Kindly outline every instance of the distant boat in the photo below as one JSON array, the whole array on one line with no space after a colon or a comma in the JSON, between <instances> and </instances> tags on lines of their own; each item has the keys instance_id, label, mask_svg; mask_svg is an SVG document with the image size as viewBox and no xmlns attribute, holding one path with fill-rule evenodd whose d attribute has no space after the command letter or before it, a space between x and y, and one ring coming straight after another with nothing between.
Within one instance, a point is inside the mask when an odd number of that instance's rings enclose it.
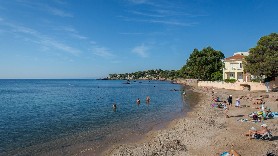
<instances>
[{"instance_id":1,"label":"distant boat","mask_svg":"<svg viewBox=\"0 0 278 156\"><path fill-rule=\"evenodd\" d=\"M122 84L130 84L130 81L128 79L127 81Z\"/></svg>"}]
</instances>

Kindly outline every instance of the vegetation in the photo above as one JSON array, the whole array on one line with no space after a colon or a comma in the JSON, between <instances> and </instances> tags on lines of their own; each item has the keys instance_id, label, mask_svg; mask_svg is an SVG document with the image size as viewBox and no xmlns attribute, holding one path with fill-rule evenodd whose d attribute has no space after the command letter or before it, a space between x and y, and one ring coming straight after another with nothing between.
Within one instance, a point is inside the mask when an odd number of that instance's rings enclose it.
<instances>
[{"instance_id":1,"label":"vegetation","mask_svg":"<svg viewBox=\"0 0 278 156\"><path fill-rule=\"evenodd\" d=\"M190 56L185 65L181 68L180 73L184 78L192 78L202 80L211 80L215 81L218 80L222 80L222 70L223 64L221 60L224 59L224 54L220 51L215 50L211 47L207 47L200 51L198 49L194 49Z\"/></svg>"},{"instance_id":2,"label":"vegetation","mask_svg":"<svg viewBox=\"0 0 278 156\"><path fill-rule=\"evenodd\" d=\"M109 79L141 79L158 80L165 80L167 79L172 80L179 77L179 72L175 70L166 70L156 69L156 70L138 71L133 73L117 74L109 74Z\"/></svg>"},{"instance_id":3,"label":"vegetation","mask_svg":"<svg viewBox=\"0 0 278 156\"><path fill-rule=\"evenodd\" d=\"M229 83L235 83L237 81L234 79L225 79L224 82Z\"/></svg>"},{"instance_id":4,"label":"vegetation","mask_svg":"<svg viewBox=\"0 0 278 156\"><path fill-rule=\"evenodd\" d=\"M249 55L244 59L246 60L245 65L245 70L253 75L257 76L261 76L264 75L267 77L273 77L278 76L278 34L276 33L269 34L271 35L261 37L259 41L257 43L256 47L250 49Z\"/></svg>"},{"instance_id":5,"label":"vegetation","mask_svg":"<svg viewBox=\"0 0 278 156\"><path fill-rule=\"evenodd\" d=\"M215 81L222 80L222 70L223 66L222 59L224 59L224 54L220 51L215 50L211 47L207 47L199 51L198 49L194 49L187 60L185 65L179 70L164 70L158 69L154 70L140 71L132 73L118 74L109 74L109 79L143 79L166 80L164 79L172 80L178 78L188 78L202 80L206 80ZM255 76L258 80L254 81L260 81L264 77L266 78L265 81L270 81L272 77L278 76L278 33L273 33L267 36L264 36L260 39L255 47L250 49L250 53L249 56L245 57L244 68L245 66L245 72L248 72ZM233 83L237 81L234 79L227 79L223 81Z\"/></svg>"}]
</instances>

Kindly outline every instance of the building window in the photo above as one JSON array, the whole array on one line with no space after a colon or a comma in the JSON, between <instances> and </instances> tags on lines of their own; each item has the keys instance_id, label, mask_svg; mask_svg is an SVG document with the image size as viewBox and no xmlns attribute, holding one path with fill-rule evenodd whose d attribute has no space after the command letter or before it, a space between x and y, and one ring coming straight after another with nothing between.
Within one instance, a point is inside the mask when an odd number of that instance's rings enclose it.
<instances>
[{"instance_id":1,"label":"building window","mask_svg":"<svg viewBox=\"0 0 278 156\"><path fill-rule=\"evenodd\" d=\"M232 73L230 73L230 77L234 77L234 74Z\"/></svg>"},{"instance_id":2,"label":"building window","mask_svg":"<svg viewBox=\"0 0 278 156\"><path fill-rule=\"evenodd\" d=\"M238 64L240 65L240 68L242 68L242 63Z\"/></svg>"}]
</instances>

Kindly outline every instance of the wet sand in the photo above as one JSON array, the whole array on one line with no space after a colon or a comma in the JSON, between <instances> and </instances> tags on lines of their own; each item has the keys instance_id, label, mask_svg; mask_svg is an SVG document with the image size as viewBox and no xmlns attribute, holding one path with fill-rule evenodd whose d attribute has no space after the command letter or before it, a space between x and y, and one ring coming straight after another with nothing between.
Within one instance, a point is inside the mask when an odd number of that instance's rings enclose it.
<instances>
[{"instance_id":1,"label":"wet sand","mask_svg":"<svg viewBox=\"0 0 278 156\"><path fill-rule=\"evenodd\" d=\"M252 112L259 110L253 107L258 107L258 105L253 105L253 100L262 95L270 96L267 98L263 98L266 103L265 107L270 107L273 112L278 112L278 92L272 92L268 93L261 91L257 92L243 91L238 91L219 89L214 89L214 96L220 97L221 100L225 100L229 95L233 95L233 105L229 111L230 118L226 118L223 109L219 108L213 108L210 106L212 103L212 88L192 88L186 92L186 98L190 103L191 111L187 113L185 117L179 118L173 121L164 129L151 131L145 135L143 139L138 140L134 142L122 144L116 144L111 147L101 154L117 156L132 155L138 156L147 155L170 155L199 156L206 155L210 156L220 155L220 153L233 149L242 155L265 155L268 153L278 154L278 118L270 119L264 121L268 126L274 137L273 137L272 141L252 140L245 136L245 133L252 127L259 129L262 123L245 122L237 121L240 119L250 119L247 115ZM236 97L241 97L241 108L234 107Z\"/></svg>"}]
</instances>

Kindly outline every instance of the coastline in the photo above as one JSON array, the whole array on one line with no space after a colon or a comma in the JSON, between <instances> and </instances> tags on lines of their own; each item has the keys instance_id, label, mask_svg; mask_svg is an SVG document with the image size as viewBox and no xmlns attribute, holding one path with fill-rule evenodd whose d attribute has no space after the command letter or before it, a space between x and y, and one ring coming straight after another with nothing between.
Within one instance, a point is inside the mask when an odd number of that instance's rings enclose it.
<instances>
[{"instance_id":1,"label":"coastline","mask_svg":"<svg viewBox=\"0 0 278 156\"><path fill-rule=\"evenodd\" d=\"M238 91L219 89L214 89L214 95L220 97L220 99L226 100L227 96L231 94L235 97L242 97L241 102L241 106L251 106L249 107L238 108L232 107L230 108L229 113L232 117L226 118L222 109L217 108L213 108L210 106L212 97L212 88L207 89L201 88L193 87L188 91L192 91L195 94L199 94L197 99L191 98L190 105L191 109L184 117L178 118L169 123L167 127L163 129L152 131L146 134L143 139L134 142L123 144L118 144L114 145L102 153L102 155L111 155L115 156L124 155L191 155L220 155L220 153L233 149L237 151L242 155L265 155L268 153L278 154L278 137L278 122L277 118L266 120L264 123L268 124L274 138L272 141L251 140L243 135L252 127L256 127L258 130L262 123L242 122L237 120L243 118L250 118L246 115L256 110L253 108L252 99L261 95L268 95L270 98L265 98L266 106L271 108L274 111L278 111L278 105L276 100L278 97L277 93L273 92L269 93L261 92ZM187 93L187 96L192 95Z\"/></svg>"}]
</instances>

